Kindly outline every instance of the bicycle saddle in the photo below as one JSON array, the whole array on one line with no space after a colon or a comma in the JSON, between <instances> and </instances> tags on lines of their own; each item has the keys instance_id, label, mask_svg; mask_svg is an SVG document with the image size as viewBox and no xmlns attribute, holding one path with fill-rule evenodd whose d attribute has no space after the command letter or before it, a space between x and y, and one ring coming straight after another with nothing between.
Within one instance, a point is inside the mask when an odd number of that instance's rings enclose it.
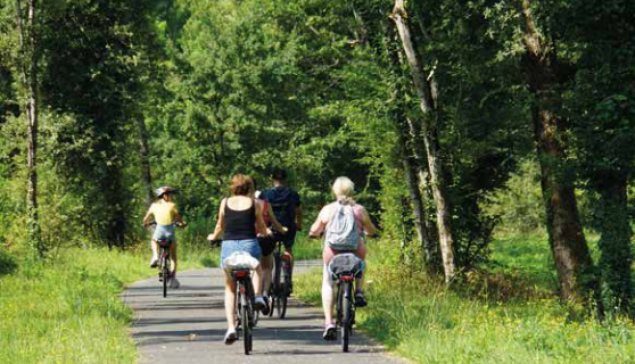
<instances>
[{"instance_id":1,"label":"bicycle saddle","mask_svg":"<svg viewBox=\"0 0 635 364\"><path fill-rule=\"evenodd\" d=\"M336 277L340 275L358 275L363 271L364 267L364 262L353 253L343 253L335 256L330 262L328 266L329 271L332 276Z\"/></svg>"}]
</instances>

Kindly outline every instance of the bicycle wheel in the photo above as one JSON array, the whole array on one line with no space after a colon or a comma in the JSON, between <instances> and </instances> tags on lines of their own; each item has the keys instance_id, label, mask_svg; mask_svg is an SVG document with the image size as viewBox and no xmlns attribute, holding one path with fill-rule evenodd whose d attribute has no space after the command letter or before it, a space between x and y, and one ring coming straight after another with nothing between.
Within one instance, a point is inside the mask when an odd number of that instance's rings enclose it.
<instances>
[{"instance_id":1,"label":"bicycle wheel","mask_svg":"<svg viewBox=\"0 0 635 364\"><path fill-rule=\"evenodd\" d=\"M252 339L251 328L249 322L249 308L246 304L241 307L241 313L242 329L244 348L245 355L249 355L252 349L252 345L251 341ZM242 302L242 297L241 300Z\"/></svg>"},{"instance_id":2,"label":"bicycle wheel","mask_svg":"<svg viewBox=\"0 0 635 364\"><path fill-rule=\"evenodd\" d=\"M279 294L278 296L279 300L277 308L278 308L278 315L280 319L284 319L286 315L287 307L289 292L289 288L288 275L283 273L280 285Z\"/></svg>"},{"instance_id":3,"label":"bicycle wheel","mask_svg":"<svg viewBox=\"0 0 635 364\"><path fill-rule=\"evenodd\" d=\"M251 322L252 327L254 327L258 325L260 311L254 309L254 303L255 292L253 287L251 283L251 281L247 282L247 297L250 297L250 300L248 301L249 309L249 314L252 321Z\"/></svg>"},{"instance_id":4,"label":"bicycle wheel","mask_svg":"<svg viewBox=\"0 0 635 364\"><path fill-rule=\"evenodd\" d=\"M343 291L341 282L337 282L337 290L336 311L336 323L341 327L343 322L342 317L342 313L343 309L342 302Z\"/></svg>"},{"instance_id":5,"label":"bicycle wheel","mask_svg":"<svg viewBox=\"0 0 635 364\"><path fill-rule=\"evenodd\" d=\"M163 284L163 297L166 298L167 296L167 292L169 276L169 268L167 262L167 257L163 255L161 263L162 270Z\"/></svg>"},{"instance_id":6,"label":"bicycle wheel","mask_svg":"<svg viewBox=\"0 0 635 364\"><path fill-rule=\"evenodd\" d=\"M274 310L276 306L276 298L273 292L273 289L270 288L268 294L267 298L269 306L269 312L267 316L270 317L272 317L274 313Z\"/></svg>"},{"instance_id":7,"label":"bicycle wheel","mask_svg":"<svg viewBox=\"0 0 635 364\"><path fill-rule=\"evenodd\" d=\"M352 324L352 296L351 283L346 282L344 286L344 294L342 294L342 306L343 310L342 315L342 325L341 329L342 339L342 348L343 352L349 352L349 344L350 332Z\"/></svg>"}]
</instances>

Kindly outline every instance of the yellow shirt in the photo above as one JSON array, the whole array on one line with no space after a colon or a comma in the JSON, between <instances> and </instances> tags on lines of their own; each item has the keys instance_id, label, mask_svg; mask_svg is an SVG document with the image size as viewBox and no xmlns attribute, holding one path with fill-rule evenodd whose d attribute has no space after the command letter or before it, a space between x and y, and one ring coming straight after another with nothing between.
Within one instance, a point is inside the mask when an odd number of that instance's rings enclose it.
<instances>
[{"instance_id":1,"label":"yellow shirt","mask_svg":"<svg viewBox=\"0 0 635 364\"><path fill-rule=\"evenodd\" d=\"M152 204L150 211L154 216L157 224L162 225L171 225L174 221L175 216L179 213L176 206L173 202L169 202L162 200Z\"/></svg>"}]
</instances>

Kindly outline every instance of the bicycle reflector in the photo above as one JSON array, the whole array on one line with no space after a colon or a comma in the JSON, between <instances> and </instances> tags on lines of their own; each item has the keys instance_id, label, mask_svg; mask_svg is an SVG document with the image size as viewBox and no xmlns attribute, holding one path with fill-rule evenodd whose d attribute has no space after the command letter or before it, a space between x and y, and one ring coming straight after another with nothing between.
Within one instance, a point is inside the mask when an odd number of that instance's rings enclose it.
<instances>
[{"instance_id":1,"label":"bicycle reflector","mask_svg":"<svg viewBox=\"0 0 635 364\"><path fill-rule=\"evenodd\" d=\"M232 273L235 278L241 279L246 277L247 275L247 271L236 271Z\"/></svg>"},{"instance_id":2,"label":"bicycle reflector","mask_svg":"<svg viewBox=\"0 0 635 364\"><path fill-rule=\"evenodd\" d=\"M355 278L354 277L353 275L344 275L340 276L340 279L344 281L351 281Z\"/></svg>"}]
</instances>

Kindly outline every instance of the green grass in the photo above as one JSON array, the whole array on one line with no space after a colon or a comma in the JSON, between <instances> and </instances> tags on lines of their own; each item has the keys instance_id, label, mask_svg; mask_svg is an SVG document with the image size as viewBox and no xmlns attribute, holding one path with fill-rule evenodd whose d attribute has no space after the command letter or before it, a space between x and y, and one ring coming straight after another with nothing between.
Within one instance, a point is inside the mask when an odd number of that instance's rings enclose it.
<instances>
[{"instance_id":1,"label":"green grass","mask_svg":"<svg viewBox=\"0 0 635 364\"><path fill-rule=\"evenodd\" d=\"M306 233L300 232L296 235L296 240L293 248L294 254L295 259L303 260L320 259L322 255L322 241L318 239L309 239L306 235Z\"/></svg>"},{"instance_id":2,"label":"green grass","mask_svg":"<svg viewBox=\"0 0 635 364\"><path fill-rule=\"evenodd\" d=\"M359 311L358 325L369 335L379 340L390 350L417 363L436 364L464 363L477 364L513 364L634 363L635 359L634 325L631 320L617 319L604 323L572 314L571 310L559 304L553 291L555 284L547 240L541 236L503 238L493 244L493 263L487 272L469 274L466 284L454 291L447 291L442 282L429 279L423 274L400 269L394 262L395 251L385 242L373 244L369 256L368 289L369 307ZM304 299L317 303L320 298L320 274L298 276L296 292Z\"/></svg>"},{"instance_id":3,"label":"green grass","mask_svg":"<svg viewBox=\"0 0 635 364\"><path fill-rule=\"evenodd\" d=\"M128 332L132 311L124 306L118 295L124 288L126 284L155 274L155 270L147 268L149 255L145 248L142 253L109 251L105 249L71 249L61 252L58 256L43 262L14 261L4 255L0 262L11 261L14 267L9 271L0 273L0 363L28 364L32 363L89 364L122 364L135 363L137 357L135 345ZM181 269L217 264L217 252L193 251L184 246L181 250Z\"/></svg>"}]
</instances>

